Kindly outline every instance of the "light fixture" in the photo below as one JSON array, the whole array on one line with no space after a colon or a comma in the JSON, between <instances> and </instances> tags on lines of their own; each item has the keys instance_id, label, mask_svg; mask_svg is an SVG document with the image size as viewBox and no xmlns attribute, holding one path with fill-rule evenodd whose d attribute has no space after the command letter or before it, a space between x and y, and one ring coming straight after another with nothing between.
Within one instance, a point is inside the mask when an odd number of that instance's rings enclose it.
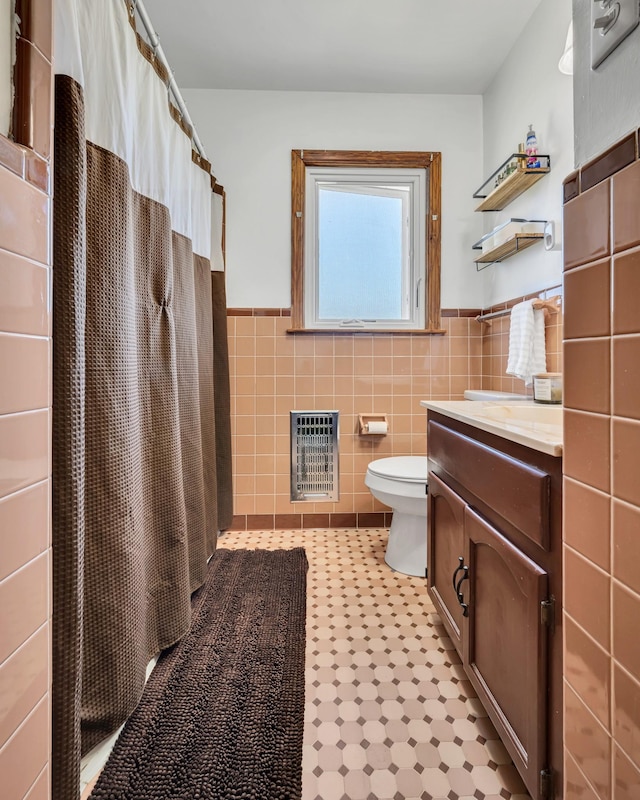
<instances>
[{"instance_id":1,"label":"light fixture","mask_svg":"<svg viewBox=\"0 0 640 800\"><path fill-rule=\"evenodd\" d=\"M566 39L564 51L559 61L558 66L561 73L569 75L573 75L573 21L570 21Z\"/></svg>"}]
</instances>

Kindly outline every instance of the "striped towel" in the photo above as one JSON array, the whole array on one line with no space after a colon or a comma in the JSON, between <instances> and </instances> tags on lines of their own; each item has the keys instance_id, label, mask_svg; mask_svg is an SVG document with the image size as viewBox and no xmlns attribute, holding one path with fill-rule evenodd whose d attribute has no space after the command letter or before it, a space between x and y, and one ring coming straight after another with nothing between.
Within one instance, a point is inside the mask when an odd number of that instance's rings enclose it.
<instances>
[{"instance_id":1,"label":"striped towel","mask_svg":"<svg viewBox=\"0 0 640 800\"><path fill-rule=\"evenodd\" d=\"M544 312L542 309L533 309L533 301L527 300L514 306L511 312L510 322L509 353L506 373L524 380L527 387L533 383L533 375L546 372L546 358Z\"/></svg>"}]
</instances>

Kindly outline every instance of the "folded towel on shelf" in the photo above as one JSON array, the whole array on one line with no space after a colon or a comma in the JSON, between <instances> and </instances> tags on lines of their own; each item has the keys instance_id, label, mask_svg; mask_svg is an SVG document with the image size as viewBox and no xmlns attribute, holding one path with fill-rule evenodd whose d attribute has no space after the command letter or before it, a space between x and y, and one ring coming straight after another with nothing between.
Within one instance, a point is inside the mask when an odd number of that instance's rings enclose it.
<instances>
[{"instance_id":1,"label":"folded towel on shelf","mask_svg":"<svg viewBox=\"0 0 640 800\"><path fill-rule=\"evenodd\" d=\"M510 321L509 352L506 372L525 381L526 386L532 385L534 374L546 372L546 357L544 309L533 309L533 301L529 300L515 305L511 312Z\"/></svg>"}]
</instances>

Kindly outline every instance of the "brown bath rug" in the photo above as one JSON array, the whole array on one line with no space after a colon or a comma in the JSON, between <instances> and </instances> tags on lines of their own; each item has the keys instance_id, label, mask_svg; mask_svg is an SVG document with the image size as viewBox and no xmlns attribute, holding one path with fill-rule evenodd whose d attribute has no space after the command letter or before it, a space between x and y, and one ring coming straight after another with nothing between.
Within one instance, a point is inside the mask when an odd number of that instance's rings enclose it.
<instances>
[{"instance_id":1,"label":"brown bath rug","mask_svg":"<svg viewBox=\"0 0 640 800\"><path fill-rule=\"evenodd\" d=\"M205 585L194 595L192 626L185 638L162 655L150 677L138 707L127 722L90 797L94 800L245 800L292 800L301 796L301 768L303 728L306 583L307 559L303 548L288 550L218 550L212 559Z\"/></svg>"}]
</instances>

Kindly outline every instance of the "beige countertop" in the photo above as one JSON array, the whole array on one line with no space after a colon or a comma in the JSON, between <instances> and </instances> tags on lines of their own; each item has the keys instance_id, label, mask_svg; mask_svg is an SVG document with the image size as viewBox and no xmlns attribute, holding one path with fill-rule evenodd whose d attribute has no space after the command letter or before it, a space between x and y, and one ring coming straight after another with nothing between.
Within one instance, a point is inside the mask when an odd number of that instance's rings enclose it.
<instances>
[{"instance_id":1,"label":"beige countertop","mask_svg":"<svg viewBox=\"0 0 640 800\"><path fill-rule=\"evenodd\" d=\"M426 408L517 443L554 456L561 456L563 447L563 407L559 405L547 405L526 401L507 402L501 401L423 401L419 404Z\"/></svg>"}]
</instances>

